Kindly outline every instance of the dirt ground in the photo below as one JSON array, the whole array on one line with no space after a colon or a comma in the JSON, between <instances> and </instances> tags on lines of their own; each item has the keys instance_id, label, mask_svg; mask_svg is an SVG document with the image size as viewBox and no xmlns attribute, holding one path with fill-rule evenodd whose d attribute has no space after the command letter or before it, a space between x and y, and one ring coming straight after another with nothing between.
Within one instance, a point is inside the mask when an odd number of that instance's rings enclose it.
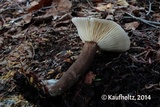
<instances>
[{"instance_id":1,"label":"dirt ground","mask_svg":"<svg viewBox=\"0 0 160 107\"><path fill-rule=\"evenodd\" d=\"M160 4L159 0L143 0L145 1L137 0L91 0L83 1L75 0L76 1L61 0L53 1L51 5L44 5L39 9L30 9L39 2L35 0L0 0L0 106L3 107L118 107L160 107ZM98 51L91 66L88 70L86 74L82 76L74 86L63 94L58 96L52 97L42 91L43 86L38 85L40 80L59 79L74 62L82 50L83 44L78 35L77 30L71 20L74 17L92 17L109 20L112 20L121 25L123 29L127 32L131 41L131 45L128 51L121 53ZM118 100L109 98L112 96L128 96L135 97L135 100L130 99L126 100L124 99Z\"/></svg>"}]
</instances>

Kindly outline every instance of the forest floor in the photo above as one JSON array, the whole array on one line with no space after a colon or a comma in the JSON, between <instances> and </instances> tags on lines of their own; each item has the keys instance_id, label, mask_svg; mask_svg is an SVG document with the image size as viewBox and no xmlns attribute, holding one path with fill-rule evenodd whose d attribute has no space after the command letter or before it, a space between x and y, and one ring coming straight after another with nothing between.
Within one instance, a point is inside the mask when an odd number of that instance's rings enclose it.
<instances>
[{"instance_id":1,"label":"forest floor","mask_svg":"<svg viewBox=\"0 0 160 107\"><path fill-rule=\"evenodd\" d=\"M27 12L28 8L38 3L38 1L20 0L0 0L0 106L5 107L84 107L160 107L160 4L159 0L146 0L142 1L138 0L117 0L105 0L107 1L99 0L76 1L61 0L53 1L52 5L39 9L31 9ZM35 86L36 82L34 75L39 78L37 80L59 79L72 64L76 60L82 49L83 44L79 37L75 25L70 21L74 17L92 17L109 20L113 20L124 28L131 40L131 46L129 50L122 53L118 53L98 51L91 66L85 75L84 74L73 87L63 94L55 97L45 96L38 89L39 87ZM134 96L137 100L115 100L107 99L108 95L119 96L119 95L128 96Z\"/></svg>"}]
</instances>

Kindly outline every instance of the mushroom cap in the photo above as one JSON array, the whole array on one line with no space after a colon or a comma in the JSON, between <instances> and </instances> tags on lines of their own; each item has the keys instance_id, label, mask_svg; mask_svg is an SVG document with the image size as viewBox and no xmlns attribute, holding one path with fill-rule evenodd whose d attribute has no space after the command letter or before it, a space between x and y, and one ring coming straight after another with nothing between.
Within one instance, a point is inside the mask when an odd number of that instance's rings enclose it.
<instances>
[{"instance_id":1,"label":"mushroom cap","mask_svg":"<svg viewBox=\"0 0 160 107\"><path fill-rule=\"evenodd\" d=\"M130 40L127 34L120 25L119 25L113 21L109 20L95 18L79 17L74 17L76 18L72 18L72 21L76 27L78 31L78 33L83 42L96 42L100 49L106 51L113 51L122 52L128 50L130 47Z\"/></svg>"}]
</instances>

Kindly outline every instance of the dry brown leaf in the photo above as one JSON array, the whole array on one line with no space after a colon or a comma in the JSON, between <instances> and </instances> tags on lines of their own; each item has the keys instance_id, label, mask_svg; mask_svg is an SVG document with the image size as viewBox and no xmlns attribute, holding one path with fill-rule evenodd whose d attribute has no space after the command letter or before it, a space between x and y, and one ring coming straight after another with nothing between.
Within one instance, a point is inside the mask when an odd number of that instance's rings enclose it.
<instances>
[{"instance_id":1,"label":"dry brown leaf","mask_svg":"<svg viewBox=\"0 0 160 107\"><path fill-rule=\"evenodd\" d=\"M72 62L70 58L66 58L66 60L65 58L63 62L71 63Z\"/></svg>"},{"instance_id":2,"label":"dry brown leaf","mask_svg":"<svg viewBox=\"0 0 160 107\"><path fill-rule=\"evenodd\" d=\"M111 9L112 8L112 4L111 3L107 4L103 4L99 3L96 8L97 10L102 11L106 11L107 9Z\"/></svg>"},{"instance_id":3,"label":"dry brown leaf","mask_svg":"<svg viewBox=\"0 0 160 107\"><path fill-rule=\"evenodd\" d=\"M37 10L43 7L44 7L52 5L52 1L54 0L40 0L38 4L33 6L32 7L28 9L28 12L36 11Z\"/></svg>"},{"instance_id":4,"label":"dry brown leaf","mask_svg":"<svg viewBox=\"0 0 160 107\"><path fill-rule=\"evenodd\" d=\"M49 9L46 14L46 15L50 14L49 15L55 16L59 14L63 14L68 12L66 11L69 11L72 5L72 3L68 0L59 0L58 2L52 3L52 4L54 8ZM57 8L55 8L55 5L57 5Z\"/></svg>"},{"instance_id":5,"label":"dry brown leaf","mask_svg":"<svg viewBox=\"0 0 160 107\"><path fill-rule=\"evenodd\" d=\"M33 1L29 4L32 6L38 5L38 2L37 1Z\"/></svg>"},{"instance_id":6,"label":"dry brown leaf","mask_svg":"<svg viewBox=\"0 0 160 107\"><path fill-rule=\"evenodd\" d=\"M69 10L70 10L70 9L72 5L72 3L68 0L54 0L56 1L50 0L41 0L38 4L30 8L28 11L29 12L35 11L43 7L54 5L52 7L54 8L49 9L46 14L46 15L50 14L48 15L53 15L54 16L58 14L65 13Z\"/></svg>"},{"instance_id":7,"label":"dry brown leaf","mask_svg":"<svg viewBox=\"0 0 160 107\"><path fill-rule=\"evenodd\" d=\"M7 72L8 73L0 78L2 80L7 80L8 79L14 75L14 72L10 70L11 71Z\"/></svg>"},{"instance_id":8,"label":"dry brown leaf","mask_svg":"<svg viewBox=\"0 0 160 107\"><path fill-rule=\"evenodd\" d=\"M72 4L69 0L60 0L60 2L58 4L57 10L61 11L65 10L69 10L71 8Z\"/></svg>"},{"instance_id":9,"label":"dry brown leaf","mask_svg":"<svg viewBox=\"0 0 160 107\"><path fill-rule=\"evenodd\" d=\"M153 14L153 19L158 22L160 21L160 13L155 13L157 14Z\"/></svg>"},{"instance_id":10,"label":"dry brown leaf","mask_svg":"<svg viewBox=\"0 0 160 107\"><path fill-rule=\"evenodd\" d=\"M24 20L26 24L30 23L32 18L32 14L30 13L26 15L23 17L23 21Z\"/></svg>"},{"instance_id":11,"label":"dry brown leaf","mask_svg":"<svg viewBox=\"0 0 160 107\"><path fill-rule=\"evenodd\" d=\"M123 6L129 6L128 2L125 0L118 0L117 3L118 5Z\"/></svg>"},{"instance_id":12,"label":"dry brown leaf","mask_svg":"<svg viewBox=\"0 0 160 107\"><path fill-rule=\"evenodd\" d=\"M28 62L32 57L33 59L34 54L34 50L32 44L33 43L27 42L21 44L13 50L11 51L13 52L10 52L9 56L4 59L8 61L7 62L6 66L11 69L12 68L16 67L17 68L21 68L23 66L24 69L23 63L24 64L27 66L29 66L25 63L29 63Z\"/></svg>"},{"instance_id":13,"label":"dry brown leaf","mask_svg":"<svg viewBox=\"0 0 160 107\"><path fill-rule=\"evenodd\" d=\"M141 24L138 22L133 22L129 23L126 23L125 26L125 30L136 30L136 28Z\"/></svg>"},{"instance_id":14,"label":"dry brown leaf","mask_svg":"<svg viewBox=\"0 0 160 107\"><path fill-rule=\"evenodd\" d=\"M71 15L67 13L68 14L65 14L62 16L61 17L58 21L64 21L69 20L73 17Z\"/></svg>"},{"instance_id":15,"label":"dry brown leaf","mask_svg":"<svg viewBox=\"0 0 160 107\"><path fill-rule=\"evenodd\" d=\"M96 75L92 73L94 72L90 71L85 75L84 83L88 84L92 84L92 82Z\"/></svg>"},{"instance_id":16,"label":"dry brown leaf","mask_svg":"<svg viewBox=\"0 0 160 107\"><path fill-rule=\"evenodd\" d=\"M95 7L96 10L101 11L105 11L109 13L112 13L113 14L115 10L114 8L113 10L113 4L109 3L110 4L103 4L100 3L96 6L98 7Z\"/></svg>"},{"instance_id":17,"label":"dry brown leaf","mask_svg":"<svg viewBox=\"0 0 160 107\"><path fill-rule=\"evenodd\" d=\"M137 0L131 0L128 2L132 5L135 5L137 2Z\"/></svg>"},{"instance_id":18,"label":"dry brown leaf","mask_svg":"<svg viewBox=\"0 0 160 107\"><path fill-rule=\"evenodd\" d=\"M130 13L134 12L132 13L137 12L144 10L144 8L141 8L137 6L131 5L127 8L127 12Z\"/></svg>"},{"instance_id":19,"label":"dry brown leaf","mask_svg":"<svg viewBox=\"0 0 160 107\"><path fill-rule=\"evenodd\" d=\"M108 20L113 20L114 18L114 16L113 15L109 15L105 18Z\"/></svg>"},{"instance_id":20,"label":"dry brown leaf","mask_svg":"<svg viewBox=\"0 0 160 107\"><path fill-rule=\"evenodd\" d=\"M50 75L54 73L55 71L56 70L53 69L49 70L50 71L46 74Z\"/></svg>"}]
</instances>

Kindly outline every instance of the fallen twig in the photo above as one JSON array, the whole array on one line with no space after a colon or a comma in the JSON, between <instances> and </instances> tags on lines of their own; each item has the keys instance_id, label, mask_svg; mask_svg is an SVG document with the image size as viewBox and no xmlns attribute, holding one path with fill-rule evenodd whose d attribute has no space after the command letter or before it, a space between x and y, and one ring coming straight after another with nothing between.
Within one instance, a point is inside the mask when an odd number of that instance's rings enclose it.
<instances>
[{"instance_id":1,"label":"fallen twig","mask_svg":"<svg viewBox=\"0 0 160 107\"><path fill-rule=\"evenodd\" d=\"M156 28L160 28L160 22L150 21L137 17L127 12L125 13L130 16L132 18L140 21L146 24ZM157 27L157 25L158 25L158 26Z\"/></svg>"},{"instance_id":2,"label":"fallen twig","mask_svg":"<svg viewBox=\"0 0 160 107\"><path fill-rule=\"evenodd\" d=\"M11 3L12 4L14 5L9 6L5 9L4 9L1 7L0 7L1 9L2 8L1 10L0 8L0 14L1 13L6 12L4 11L14 10L18 10L19 9L23 11L25 10L21 7L20 6L21 3L16 3L18 2L14 3L15 4Z\"/></svg>"},{"instance_id":3,"label":"fallen twig","mask_svg":"<svg viewBox=\"0 0 160 107\"><path fill-rule=\"evenodd\" d=\"M52 20L53 16L51 15L46 15L42 16L34 17L33 20L37 22L47 21Z\"/></svg>"},{"instance_id":4,"label":"fallen twig","mask_svg":"<svg viewBox=\"0 0 160 107\"><path fill-rule=\"evenodd\" d=\"M150 8L152 8L152 4L150 0L149 1L149 9L146 15L148 16L150 13L152 9Z\"/></svg>"},{"instance_id":5,"label":"fallen twig","mask_svg":"<svg viewBox=\"0 0 160 107\"><path fill-rule=\"evenodd\" d=\"M11 24L23 19L23 17L26 15L22 16L21 16L11 20L9 23L11 23Z\"/></svg>"}]
</instances>

